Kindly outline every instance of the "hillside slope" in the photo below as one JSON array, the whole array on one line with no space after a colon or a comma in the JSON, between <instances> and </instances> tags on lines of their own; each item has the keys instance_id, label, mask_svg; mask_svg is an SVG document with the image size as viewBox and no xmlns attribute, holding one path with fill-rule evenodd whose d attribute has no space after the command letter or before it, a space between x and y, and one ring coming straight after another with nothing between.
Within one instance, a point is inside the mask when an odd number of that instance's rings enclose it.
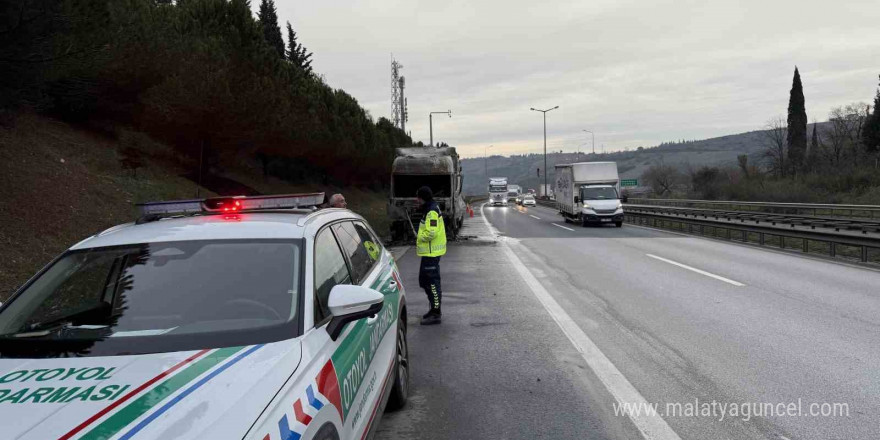
<instances>
[{"instance_id":1,"label":"hillside slope","mask_svg":"<svg viewBox=\"0 0 880 440\"><path fill-rule=\"evenodd\" d=\"M748 154L750 163L760 163L764 147L763 130L717 137L709 139L666 144L637 151L628 151L594 155L582 153L579 157L574 153L548 153L547 162L549 171L548 182L552 184L554 180L554 165L558 163L569 163L577 161L617 161L621 178L639 178L652 164L662 162L683 168L707 165L717 166L736 165L737 155ZM464 191L468 194L486 193L486 184L488 177L502 176L508 177L510 183L516 183L528 188L538 188L544 177L538 178L537 169L543 167L543 154L530 154L506 157L492 156L485 160L481 158L463 159L462 164L465 175ZM820 131L823 130L824 123L820 123ZM485 169L488 165L488 176Z\"/></svg>"},{"instance_id":2,"label":"hillside slope","mask_svg":"<svg viewBox=\"0 0 880 440\"><path fill-rule=\"evenodd\" d=\"M4 214L0 219L0 302L6 299L15 289L54 257L83 238L114 225L132 221L136 216L135 203L156 200L186 199L195 197L197 185L183 176L190 170L183 168L173 150L139 133L118 129L114 136L97 134L52 119L30 115L20 116L12 128L0 126L0 205ZM381 235L386 233L385 194L357 189L343 189L350 208L364 215ZM265 194L275 194L308 191L339 191L338 189L294 186L278 179L266 179L249 169L244 168L222 175ZM139 150L143 164L136 172L121 167L124 156L119 151ZM203 188L198 191L202 197L217 195Z\"/></svg>"}]
</instances>

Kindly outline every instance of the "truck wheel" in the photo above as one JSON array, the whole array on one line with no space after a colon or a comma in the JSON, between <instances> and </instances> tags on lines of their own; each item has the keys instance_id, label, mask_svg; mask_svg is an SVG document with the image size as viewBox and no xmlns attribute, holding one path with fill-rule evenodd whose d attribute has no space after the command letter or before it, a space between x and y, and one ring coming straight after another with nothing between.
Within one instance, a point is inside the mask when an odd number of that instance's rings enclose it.
<instances>
[{"instance_id":1,"label":"truck wheel","mask_svg":"<svg viewBox=\"0 0 880 440\"><path fill-rule=\"evenodd\" d=\"M620 228L621 226L622 228L623 222L621 221L619 222L615 222L616 227Z\"/></svg>"},{"instance_id":2,"label":"truck wheel","mask_svg":"<svg viewBox=\"0 0 880 440\"><path fill-rule=\"evenodd\" d=\"M564 216L564 222L567 223L571 223L571 219L567 216L564 215L563 218Z\"/></svg>"},{"instance_id":3,"label":"truck wheel","mask_svg":"<svg viewBox=\"0 0 880 440\"><path fill-rule=\"evenodd\" d=\"M582 217L581 220L581 226L583 227L587 227L589 225L587 219L584 217Z\"/></svg>"}]
</instances>

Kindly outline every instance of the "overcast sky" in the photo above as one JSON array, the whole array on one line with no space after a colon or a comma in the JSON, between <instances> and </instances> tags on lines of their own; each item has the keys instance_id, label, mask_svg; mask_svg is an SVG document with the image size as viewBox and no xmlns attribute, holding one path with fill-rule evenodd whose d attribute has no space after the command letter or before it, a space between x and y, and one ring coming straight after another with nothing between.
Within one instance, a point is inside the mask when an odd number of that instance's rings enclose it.
<instances>
[{"instance_id":1,"label":"overcast sky","mask_svg":"<svg viewBox=\"0 0 880 440\"><path fill-rule=\"evenodd\" d=\"M794 66L800 67L809 119L825 120L831 107L856 101L871 102L877 87L880 64L880 4L877 0L741 0L737 1L591 0L276 0L281 27L290 20L300 39L314 54L313 68L333 87L343 89L355 97L375 118L391 116L390 54L403 64L409 110L407 128L415 141L429 142L428 112L452 109L453 117L434 115L434 139L457 147L464 156L483 156L485 146L494 145L489 154L518 154L542 151L542 117L528 108L561 107L548 114L548 150L583 151L591 148L587 129L595 132L597 152L604 143L606 151L655 145L663 141L706 138L761 128L770 116L785 115Z\"/></svg>"}]
</instances>

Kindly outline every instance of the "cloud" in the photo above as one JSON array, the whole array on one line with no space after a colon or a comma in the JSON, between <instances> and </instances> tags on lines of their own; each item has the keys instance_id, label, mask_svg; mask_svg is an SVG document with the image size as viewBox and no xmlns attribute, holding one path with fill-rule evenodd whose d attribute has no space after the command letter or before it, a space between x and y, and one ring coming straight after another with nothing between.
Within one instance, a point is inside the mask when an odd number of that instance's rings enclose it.
<instances>
[{"instance_id":1,"label":"cloud","mask_svg":"<svg viewBox=\"0 0 880 440\"><path fill-rule=\"evenodd\" d=\"M331 2L276 0L281 21L290 20L303 43L314 52L314 68L334 87L345 89L376 117L390 117L390 69L391 53L404 65L410 118L407 127L415 140L428 141L428 112L453 110L453 118L435 118L434 137L457 147L466 156L480 156L489 144L495 154L539 152L543 147L541 115L528 108L561 106L548 115L548 149L572 151L590 140L583 128L596 132L597 147L603 143L609 150L652 145L668 140L705 138L760 128L769 117L785 113L793 68L798 64L804 81L808 115L823 120L832 106L872 99L880 60L880 10L874 0L837 2L783 0L705 1L591 1L575 0L515 1L335 0Z\"/></svg>"}]
</instances>

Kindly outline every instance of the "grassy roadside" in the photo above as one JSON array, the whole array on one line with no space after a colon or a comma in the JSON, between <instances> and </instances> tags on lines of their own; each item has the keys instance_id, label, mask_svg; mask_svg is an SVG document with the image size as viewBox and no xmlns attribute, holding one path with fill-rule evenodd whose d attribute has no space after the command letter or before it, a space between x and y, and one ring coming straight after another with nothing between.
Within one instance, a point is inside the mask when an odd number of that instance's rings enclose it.
<instances>
[{"instance_id":1,"label":"grassy roadside","mask_svg":"<svg viewBox=\"0 0 880 440\"><path fill-rule=\"evenodd\" d=\"M24 114L17 119L13 128L0 127L0 207L0 276L0 301L4 301L16 288L57 255L84 238L114 225L132 221L136 217L135 203L153 200L185 199L195 197L196 185L182 176L187 171L180 166L169 149L140 134L121 130L116 139L86 131L52 119ZM344 193L350 208L362 214L381 235L387 233L384 194L356 189L314 188L292 186L279 179L264 179L258 175L245 170L228 176L265 194L307 191L336 191ZM121 168L122 152L131 147L142 151L143 166L136 171ZM202 189L200 194L210 196L214 194Z\"/></svg>"}]
</instances>

